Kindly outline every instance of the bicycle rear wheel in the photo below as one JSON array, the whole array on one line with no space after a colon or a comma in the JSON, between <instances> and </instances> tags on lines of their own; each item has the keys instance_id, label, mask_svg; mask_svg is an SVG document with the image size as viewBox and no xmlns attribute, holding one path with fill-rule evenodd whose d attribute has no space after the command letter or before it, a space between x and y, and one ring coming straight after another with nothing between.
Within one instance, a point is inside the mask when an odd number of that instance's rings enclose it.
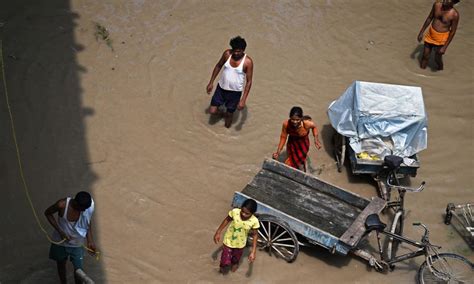
<instances>
[{"instance_id":1,"label":"bicycle rear wheel","mask_svg":"<svg viewBox=\"0 0 474 284\"><path fill-rule=\"evenodd\" d=\"M431 269L426 260L420 267L417 277L418 283L422 284L435 283L473 283L474 275L474 265L469 260L462 256L450 253L441 253L441 254L432 256L432 262Z\"/></svg>"},{"instance_id":2,"label":"bicycle rear wheel","mask_svg":"<svg viewBox=\"0 0 474 284\"><path fill-rule=\"evenodd\" d=\"M403 211L397 211L394 217L390 230L390 232L397 235L402 236L403 232ZM400 241L391 237L389 237L389 239L387 247L387 256L389 260L392 260L396 255L397 250L400 243Z\"/></svg>"}]
</instances>

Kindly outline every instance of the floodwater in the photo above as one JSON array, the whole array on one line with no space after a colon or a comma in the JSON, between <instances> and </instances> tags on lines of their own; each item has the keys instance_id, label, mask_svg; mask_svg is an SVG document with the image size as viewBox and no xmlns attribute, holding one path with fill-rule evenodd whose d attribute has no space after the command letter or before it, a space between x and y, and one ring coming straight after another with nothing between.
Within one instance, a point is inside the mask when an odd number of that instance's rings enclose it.
<instances>
[{"instance_id":1,"label":"floodwater","mask_svg":"<svg viewBox=\"0 0 474 284\"><path fill-rule=\"evenodd\" d=\"M243 1L191 0L181 1L112 0L31 1L3 2L0 18L6 78L25 178L32 200L43 226L51 231L42 211L56 200L81 190L89 190L96 200L95 237L102 254L99 262L87 256L85 270L99 283L218 283L224 281L258 283L412 283L422 258L402 263L392 272L380 275L354 256L335 256L321 248L303 249L295 262L290 264L260 251L252 268L244 261L236 273L224 276L218 273L218 261L211 257L218 247L212 240L214 232L229 210L233 192L242 190L277 147L281 126L292 106L299 105L317 123L323 143L323 149L310 151L311 172L320 178L366 197L377 195L376 189L369 177L353 177L347 169L338 174L332 155L331 130L326 113L327 107L355 80L422 86L429 126L428 149L419 154L422 165L412 185L427 181L425 192L407 195L406 235L418 240L422 234L408 224L420 220L429 226L433 243L443 245L443 251L456 252L474 260L474 254L453 228L442 223L447 202L460 203L473 202L474 80L474 2L462 1L456 7L462 16L457 33L445 54L445 71L421 70L418 66L421 45L415 39L430 9L432 0L373 1ZM49 244L35 221L20 178L4 93L2 88L0 130L0 185L3 195L1 199L0 283L53 283L57 281L54 263L47 258ZM212 69L233 36L242 35L249 43L246 52L254 61L254 81L245 110L238 112L231 129L224 128L224 121L211 119L206 112L210 99L205 91ZM110 47L102 38L96 39L94 22L109 29Z\"/></svg>"}]
</instances>

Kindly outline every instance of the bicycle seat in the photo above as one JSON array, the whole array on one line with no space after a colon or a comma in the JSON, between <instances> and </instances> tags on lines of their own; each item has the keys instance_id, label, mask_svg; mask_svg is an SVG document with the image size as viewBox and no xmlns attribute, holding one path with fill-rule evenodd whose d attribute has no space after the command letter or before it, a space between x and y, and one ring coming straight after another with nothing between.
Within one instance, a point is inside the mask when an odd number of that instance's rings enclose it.
<instances>
[{"instance_id":1,"label":"bicycle seat","mask_svg":"<svg viewBox=\"0 0 474 284\"><path fill-rule=\"evenodd\" d=\"M371 231L375 230L379 232L383 231L385 229L386 225L380 221L379 215L374 213L367 216L365 223L365 227L367 231Z\"/></svg>"},{"instance_id":2,"label":"bicycle seat","mask_svg":"<svg viewBox=\"0 0 474 284\"><path fill-rule=\"evenodd\" d=\"M384 165L388 167L389 170L394 170L398 169L403 161L403 158L395 155L388 155L384 157Z\"/></svg>"}]
</instances>

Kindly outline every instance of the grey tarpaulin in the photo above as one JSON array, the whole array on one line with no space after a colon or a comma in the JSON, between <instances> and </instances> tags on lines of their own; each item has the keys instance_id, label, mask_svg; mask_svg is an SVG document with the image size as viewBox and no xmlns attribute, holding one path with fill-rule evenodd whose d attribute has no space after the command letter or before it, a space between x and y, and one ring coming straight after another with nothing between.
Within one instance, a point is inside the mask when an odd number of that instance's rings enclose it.
<instances>
[{"instance_id":1,"label":"grey tarpaulin","mask_svg":"<svg viewBox=\"0 0 474 284\"><path fill-rule=\"evenodd\" d=\"M409 157L427 148L427 119L423 102L422 91L420 87L355 81L343 94L340 98L330 104L328 111L328 115L333 128L343 136L349 137L350 145L356 153L366 152L377 155L381 158L389 154L397 155L403 157Z\"/></svg>"}]
</instances>

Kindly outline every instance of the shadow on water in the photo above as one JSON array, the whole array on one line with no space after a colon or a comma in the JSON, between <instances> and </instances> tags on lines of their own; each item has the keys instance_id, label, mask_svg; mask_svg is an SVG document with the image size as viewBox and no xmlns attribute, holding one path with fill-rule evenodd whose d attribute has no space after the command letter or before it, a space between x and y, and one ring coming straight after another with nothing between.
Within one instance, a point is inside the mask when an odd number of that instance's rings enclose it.
<instances>
[{"instance_id":1,"label":"shadow on water","mask_svg":"<svg viewBox=\"0 0 474 284\"><path fill-rule=\"evenodd\" d=\"M320 139L323 146L323 148L329 156L334 157L334 136L336 132L333 127L329 124L324 124L320 130Z\"/></svg>"},{"instance_id":2,"label":"shadow on water","mask_svg":"<svg viewBox=\"0 0 474 284\"><path fill-rule=\"evenodd\" d=\"M421 59L423 54L424 46L423 44L419 44L414 50L411 54L410 56L412 59L416 59L419 63Z\"/></svg>"},{"instance_id":3,"label":"shadow on water","mask_svg":"<svg viewBox=\"0 0 474 284\"><path fill-rule=\"evenodd\" d=\"M419 44L414 50L411 54L410 57L417 60L417 64L419 65L423 55L424 48L424 44ZM434 55L436 51L436 48L433 48L428 62L428 67L429 67L431 71L435 72L438 71L437 65L434 59Z\"/></svg>"},{"instance_id":4,"label":"shadow on water","mask_svg":"<svg viewBox=\"0 0 474 284\"><path fill-rule=\"evenodd\" d=\"M248 107L245 107L244 109L240 111L236 111L236 113L234 113L234 122L238 121L238 123L235 127L236 130L238 131L242 130L243 126L245 123L247 119L248 115Z\"/></svg>"},{"instance_id":5,"label":"shadow on water","mask_svg":"<svg viewBox=\"0 0 474 284\"><path fill-rule=\"evenodd\" d=\"M319 259L329 265L332 266L336 267L341 268L348 265L351 260L351 256L344 256L336 254L332 254L326 249L319 246L313 246L309 247L300 247L300 253L302 253L315 258Z\"/></svg>"},{"instance_id":6,"label":"shadow on water","mask_svg":"<svg viewBox=\"0 0 474 284\"><path fill-rule=\"evenodd\" d=\"M232 125L236 125L233 127L238 131L242 130L243 126L245 123L247 119L248 115L248 107L245 107L242 111L236 110L233 114L233 121ZM205 110L205 114L209 115L208 125L214 125L224 120L225 108L226 107L219 107L219 112L216 114L210 114L209 110L208 106Z\"/></svg>"},{"instance_id":7,"label":"shadow on water","mask_svg":"<svg viewBox=\"0 0 474 284\"><path fill-rule=\"evenodd\" d=\"M49 232L53 232L43 213L46 208L58 200L82 190L92 192L92 185L98 178L91 168L86 135L85 118L94 115L94 109L83 107L80 74L87 71L77 63L77 53L85 48L75 43L74 34L77 19L81 16L72 11L69 1L44 1L23 0L19 1L5 1L0 12L1 31L6 81L25 178L35 210L43 226ZM0 158L0 186L2 193L0 200L1 215L0 222L1 231L0 242L0 282L5 283L54 283L58 281L55 262L48 260L49 242L38 226L28 202L21 180L5 97L3 84L0 89ZM91 257L85 256L85 270L96 282L106 282L102 265ZM99 238L100 230L96 225L94 229L96 243ZM72 266L68 263L68 276L72 279Z\"/></svg>"}]
</instances>

